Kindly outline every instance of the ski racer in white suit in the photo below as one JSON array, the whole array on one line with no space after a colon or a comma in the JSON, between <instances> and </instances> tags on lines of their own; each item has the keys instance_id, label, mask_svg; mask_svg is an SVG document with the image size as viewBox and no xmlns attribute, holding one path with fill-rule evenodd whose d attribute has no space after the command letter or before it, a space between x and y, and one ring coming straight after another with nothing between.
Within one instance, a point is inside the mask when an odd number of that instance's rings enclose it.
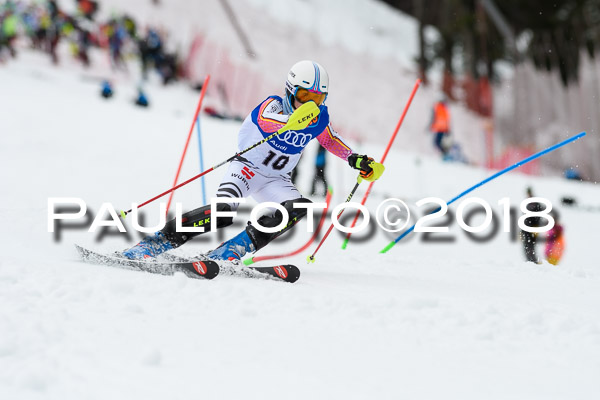
<instances>
[{"instance_id":1,"label":"ski racer in white suit","mask_svg":"<svg viewBox=\"0 0 600 400\"><path fill-rule=\"evenodd\" d=\"M367 156L355 154L337 135L330 124L327 107L324 103L328 95L329 83L328 74L320 64L306 60L297 63L289 70L284 97L270 96L259 104L247 117L241 127L238 138L238 151L244 150L274 133L284 126L296 108L309 101L313 101L320 107L320 114L304 129L284 132L238 157L231 162L215 196L223 198L232 198L231 202L219 203L217 211L233 211L240 205L233 199L252 197L258 202L279 202L288 212L290 221L284 229L274 233L265 233L250 224L243 231L208 254L209 258L225 260L240 260L246 253L256 251L291 228L306 215L306 208L293 208L294 203L311 202L303 197L291 181L290 173L299 161L302 152L311 140L316 138L329 152L349 162L350 166L360 171L360 176L369 182L378 179L384 171L383 166ZM168 222L162 230L145 238L139 243L122 253L128 258L134 259L151 258L163 252L180 246L198 233L176 232L174 220ZM201 226L210 231L211 207L207 205L183 214L182 227ZM281 211L276 211L271 214L262 216L258 221L264 227L277 227L282 221ZM216 227L220 228L230 225L234 220L229 217L218 217Z\"/></svg>"}]
</instances>

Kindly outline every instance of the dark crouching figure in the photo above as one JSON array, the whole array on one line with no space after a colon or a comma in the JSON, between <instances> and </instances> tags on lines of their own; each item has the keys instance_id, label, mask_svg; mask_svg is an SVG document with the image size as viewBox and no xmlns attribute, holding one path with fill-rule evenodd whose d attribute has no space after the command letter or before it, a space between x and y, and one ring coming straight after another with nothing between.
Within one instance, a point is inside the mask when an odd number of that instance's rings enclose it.
<instances>
[{"instance_id":1,"label":"dark crouching figure","mask_svg":"<svg viewBox=\"0 0 600 400\"><path fill-rule=\"evenodd\" d=\"M529 232L521 229L521 238L523 245L526 258L527 261L537 263L541 263L536 253L537 233ZM539 227L541 222L541 218L536 216L537 217L530 217L525 219L524 224L528 227ZM527 209L531 212L539 212L543 210L541 204L537 202L532 202L527 205ZM534 197L531 187L527 187L527 197L529 198Z\"/></svg>"}]
</instances>

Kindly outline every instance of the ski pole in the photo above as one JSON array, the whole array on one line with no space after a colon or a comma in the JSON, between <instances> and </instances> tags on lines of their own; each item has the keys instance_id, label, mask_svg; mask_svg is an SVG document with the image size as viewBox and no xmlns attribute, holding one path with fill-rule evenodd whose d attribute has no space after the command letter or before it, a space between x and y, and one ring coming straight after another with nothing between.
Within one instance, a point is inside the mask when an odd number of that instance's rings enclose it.
<instances>
[{"instance_id":1,"label":"ski pole","mask_svg":"<svg viewBox=\"0 0 600 400\"><path fill-rule=\"evenodd\" d=\"M330 202L332 195L332 189L328 188L327 192L326 201L326 207L323 211L317 228L307 243L300 248L292 252L284 254L277 255L265 256L251 257L243 260L244 265L250 265L256 262L267 260L289 257L293 256L300 253L310 246L317 237L321 230L325 220L329 208Z\"/></svg>"},{"instance_id":2,"label":"ski pole","mask_svg":"<svg viewBox=\"0 0 600 400\"><path fill-rule=\"evenodd\" d=\"M319 107L313 101L309 101L298 108L290 117L288 123L277 131L249 147L235 154L224 161L183 182L144 202L137 206L138 209L152 202L201 177L223 165L234 160L237 157L249 151L283 133L292 130L300 130L306 128L312 120L318 116L320 112ZM131 208L127 211L121 211L119 215L123 218L133 210Z\"/></svg>"},{"instance_id":3,"label":"ski pole","mask_svg":"<svg viewBox=\"0 0 600 400\"><path fill-rule=\"evenodd\" d=\"M537 153L534 154L518 162L511 166L504 169L474 185L447 202L448 206L460 198L488 182L539 157L555 150L586 135L586 132L582 132L574 136ZM414 224L397 238L380 251L380 253L385 253L397 243L415 229L416 224ZM439 207L430 214L437 213L440 209Z\"/></svg>"},{"instance_id":4,"label":"ski pole","mask_svg":"<svg viewBox=\"0 0 600 400\"><path fill-rule=\"evenodd\" d=\"M199 100L194 116L185 144L184 148L178 167L174 181L173 186L177 185L178 180L181 170L187 151L189 144L193 131L194 126L197 120L205 94L210 79L210 75L207 75L204 81L201 92ZM166 214L168 213L173 196L173 192L172 191L167 203ZM199 120L198 125L199 127Z\"/></svg>"},{"instance_id":5,"label":"ski pole","mask_svg":"<svg viewBox=\"0 0 600 400\"><path fill-rule=\"evenodd\" d=\"M396 126L392 136L385 150L380 163L383 164L392 145L402 124L406 114L419 87L422 80L417 79L414 86L407 103L406 104L402 114ZM371 181L361 201L361 205L364 205L370 193L375 181ZM348 232L342 246L342 250L346 248L350 238L353 232ZM350 227L351 229L355 226L360 214L360 210L358 209Z\"/></svg>"},{"instance_id":6,"label":"ski pole","mask_svg":"<svg viewBox=\"0 0 600 400\"><path fill-rule=\"evenodd\" d=\"M334 226L333 221L324 236L319 243L317 247L313 253L307 257L307 263L314 263L316 254L332 230ZM361 179L360 176L357 178L357 182L351 192L347 198L345 202L346 203L350 202L354 194L362 181L362 177ZM344 208L337 214L336 220L343 214Z\"/></svg>"}]
</instances>

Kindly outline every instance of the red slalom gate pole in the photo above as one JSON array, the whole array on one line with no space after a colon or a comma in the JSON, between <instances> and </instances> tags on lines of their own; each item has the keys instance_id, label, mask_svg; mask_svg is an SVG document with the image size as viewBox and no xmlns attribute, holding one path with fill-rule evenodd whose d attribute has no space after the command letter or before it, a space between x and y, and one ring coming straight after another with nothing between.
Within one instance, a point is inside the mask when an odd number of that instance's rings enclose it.
<instances>
[{"instance_id":1,"label":"red slalom gate pole","mask_svg":"<svg viewBox=\"0 0 600 400\"><path fill-rule=\"evenodd\" d=\"M392 136L387 146L381 159L381 164L383 164L392 145L402 124L406 114L419 87L421 83L421 79L417 79L414 86L407 103L399 120L396 126ZM372 181L369 185L361 201L361 205L365 204L368 197L375 181ZM346 237L342 245L342 249L346 248L352 233L350 231ZM350 228L352 228L355 226L360 214L360 210L358 210L353 221Z\"/></svg>"},{"instance_id":2,"label":"red slalom gate pole","mask_svg":"<svg viewBox=\"0 0 600 400\"><path fill-rule=\"evenodd\" d=\"M187 138L185 145L179 164L175 178L173 184L174 189L177 184L178 180L181 170L187 151L192 134L198 117L207 88L210 79L210 75L207 75L204 81L201 92L199 100L194 116ZM174 194L174 190L172 190L167 203L166 214L168 214L171 202Z\"/></svg>"}]
</instances>

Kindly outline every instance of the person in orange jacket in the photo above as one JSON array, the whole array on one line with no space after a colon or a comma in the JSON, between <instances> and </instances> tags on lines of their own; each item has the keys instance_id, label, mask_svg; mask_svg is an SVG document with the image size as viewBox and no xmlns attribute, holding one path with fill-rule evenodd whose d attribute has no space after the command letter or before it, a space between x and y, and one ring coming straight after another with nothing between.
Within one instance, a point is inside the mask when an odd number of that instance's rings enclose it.
<instances>
[{"instance_id":1,"label":"person in orange jacket","mask_svg":"<svg viewBox=\"0 0 600 400\"><path fill-rule=\"evenodd\" d=\"M443 156L445 157L448 151L444 143L446 138L449 134L450 130L450 115L448 110L446 97L444 95L440 100L434 104L433 110L432 121L430 127L431 130L434 134L434 146L439 149Z\"/></svg>"}]
</instances>

